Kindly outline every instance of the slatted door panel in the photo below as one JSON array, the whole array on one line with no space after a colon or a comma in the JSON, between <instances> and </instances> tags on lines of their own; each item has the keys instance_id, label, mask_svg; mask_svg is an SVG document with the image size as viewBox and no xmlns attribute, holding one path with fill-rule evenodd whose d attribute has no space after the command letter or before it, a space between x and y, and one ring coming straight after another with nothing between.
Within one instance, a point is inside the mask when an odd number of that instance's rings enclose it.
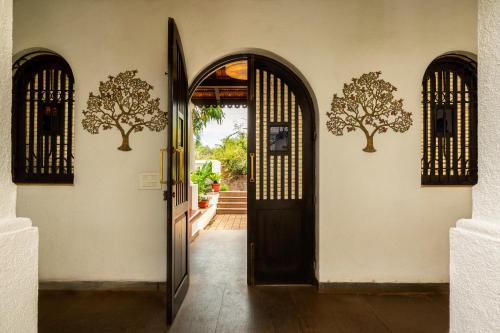
<instances>
[{"instance_id":1,"label":"slatted door panel","mask_svg":"<svg viewBox=\"0 0 500 333\"><path fill-rule=\"evenodd\" d=\"M249 133L250 149L255 149L254 172L249 182L250 207L253 211L249 213L252 243L250 248L253 264L251 268L253 281L258 284L303 283L310 283L312 276L313 254L312 250L314 225L313 214L313 150L311 114L304 96L305 94L296 80L283 66L264 58L256 58L253 69L253 79L251 83L254 117L249 117L253 123L249 128L254 128L254 133ZM305 190L306 177L311 184L309 191Z\"/></svg>"},{"instance_id":2,"label":"slatted door panel","mask_svg":"<svg viewBox=\"0 0 500 333\"><path fill-rule=\"evenodd\" d=\"M265 70L255 69L255 83L256 91L255 98L256 126L256 152L255 156L256 170L255 178L256 186L256 200L287 200L302 199L303 191L303 171L302 167L303 157L303 145L302 138L303 134L302 111L292 90L280 78Z\"/></svg>"}]
</instances>

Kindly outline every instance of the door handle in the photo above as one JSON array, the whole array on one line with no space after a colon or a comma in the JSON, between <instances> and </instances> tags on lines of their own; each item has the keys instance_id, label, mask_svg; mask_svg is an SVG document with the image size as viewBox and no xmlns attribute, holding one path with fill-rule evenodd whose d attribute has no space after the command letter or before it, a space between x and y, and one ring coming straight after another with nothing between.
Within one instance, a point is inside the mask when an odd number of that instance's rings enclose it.
<instances>
[{"instance_id":1,"label":"door handle","mask_svg":"<svg viewBox=\"0 0 500 333\"><path fill-rule=\"evenodd\" d=\"M250 153L250 182L253 183L255 182L254 172L255 164L255 153Z\"/></svg>"},{"instance_id":2,"label":"door handle","mask_svg":"<svg viewBox=\"0 0 500 333\"><path fill-rule=\"evenodd\" d=\"M164 153L168 150L166 149L160 149L160 184L165 184L167 183L165 178L164 177L164 162L163 164L164 158Z\"/></svg>"}]
</instances>

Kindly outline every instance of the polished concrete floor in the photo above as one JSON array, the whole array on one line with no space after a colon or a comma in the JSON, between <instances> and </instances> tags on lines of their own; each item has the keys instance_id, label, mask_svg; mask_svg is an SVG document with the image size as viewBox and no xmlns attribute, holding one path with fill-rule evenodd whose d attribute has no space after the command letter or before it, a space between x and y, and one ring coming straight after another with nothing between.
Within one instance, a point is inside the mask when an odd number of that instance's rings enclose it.
<instances>
[{"instance_id":1,"label":"polished concrete floor","mask_svg":"<svg viewBox=\"0 0 500 333\"><path fill-rule=\"evenodd\" d=\"M40 291L39 325L41 333L69 332L73 333L152 332L227 332L236 333L253 332L257 333L276 332L292 333L297 332L399 332L403 333L422 332L448 332L448 299L446 295L346 295L318 294L313 287L267 287L249 288L246 284L246 232L241 230L209 230L202 233L192 245L191 258L191 286L175 322L170 329L164 326L164 293L152 291L133 292L117 291Z\"/></svg>"}]
</instances>

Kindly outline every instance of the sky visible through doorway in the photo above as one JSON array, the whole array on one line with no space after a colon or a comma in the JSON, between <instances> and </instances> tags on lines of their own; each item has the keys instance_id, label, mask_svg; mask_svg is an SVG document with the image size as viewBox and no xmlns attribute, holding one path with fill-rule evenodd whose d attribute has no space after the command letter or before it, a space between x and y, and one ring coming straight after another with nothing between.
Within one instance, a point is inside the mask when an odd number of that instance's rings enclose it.
<instances>
[{"instance_id":1,"label":"sky visible through doorway","mask_svg":"<svg viewBox=\"0 0 500 333\"><path fill-rule=\"evenodd\" d=\"M247 131L247 108L240 107L238 108L233 107L229 108L224 107L223 109L225 116L221 125L214 121L210 122L207 127L202 130L201 136L201 140L202 144L208 146L212 148L221 143L222 139L230 135L236 131L236 126L241 126L242 131L246 133Z\"/></svg>"}]
</instances>

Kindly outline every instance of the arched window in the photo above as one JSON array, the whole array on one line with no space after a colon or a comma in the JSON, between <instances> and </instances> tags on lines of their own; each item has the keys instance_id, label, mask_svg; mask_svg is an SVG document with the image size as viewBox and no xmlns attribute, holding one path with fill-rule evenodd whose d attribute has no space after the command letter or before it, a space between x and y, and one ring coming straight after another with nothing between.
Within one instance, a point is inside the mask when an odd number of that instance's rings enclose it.
<instances>
[{"instance_id":1,"label":"arched window","mask_svg":"<svg viewBox=\"0 0 500 333\"><path fill-rule=\"evenodd\" d=\"M74 177L73 155L74 133L74 78L69 64L58 54L48 51L37 51L26 54L13 64L12 140L12 164L13 182L18 183L59 183L72 184Z\"/></svg>"},{"instance_id":2,"label":"arched window","mask_svg":"<svg viewBox=\"0 0 500 333\"><path fill-rule=\"evenodd\" d=\"M473 185L477 183L477 65L473 56L451 53L436 58L428 67L422 80L423 92L423 127L421 185Z\"/></svg>"}]
</instances>

